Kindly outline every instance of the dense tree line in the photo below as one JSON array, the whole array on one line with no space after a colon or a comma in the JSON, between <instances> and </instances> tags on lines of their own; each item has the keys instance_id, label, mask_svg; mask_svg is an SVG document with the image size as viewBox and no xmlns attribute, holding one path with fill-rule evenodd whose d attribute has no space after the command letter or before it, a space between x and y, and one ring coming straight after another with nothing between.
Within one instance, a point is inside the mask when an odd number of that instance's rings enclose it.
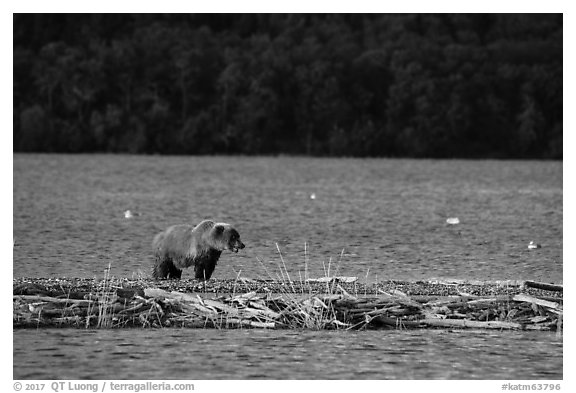
<instances>
[{"instance_id":1,"label":"dense tree line","mask_svg":"<svg viewBox=\"0 0 576 393\"><path fill-rule=\"evenodd\" d=\"M563 27L562 15L473 14L413 15L354 14L322 15L251 14L247 15L142 15L14 14L14 152L115 152L181 154L293 154L351 156L463 157L512 157L562 158L562 63Z\"/></svg>"}]
</instances>

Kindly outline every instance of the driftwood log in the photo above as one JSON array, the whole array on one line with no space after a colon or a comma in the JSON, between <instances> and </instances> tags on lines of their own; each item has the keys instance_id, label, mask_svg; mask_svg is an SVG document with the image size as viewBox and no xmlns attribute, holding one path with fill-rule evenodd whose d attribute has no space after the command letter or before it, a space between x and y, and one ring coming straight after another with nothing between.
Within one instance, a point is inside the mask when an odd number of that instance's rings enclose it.
<instances>
[{"instance_id":1,"label":"driftwood log","mask_svg":"<svg viewBox=\"0 0 576 393\"><path fill-rule=\"evenodd\" d=\"M540 289L550 291L554 291L563 292L563 286L561 285L550 284L531 281L525 281L524 285L527 287L532 288Z\"/></svg>"},{"instance_id":2,"label":"driftwood log","mask_svg":"<svg viewBox=\"0 0 576 393\"><path fill-rule=\"evenodd\" d=\"M361 329L472 328L477 329L562 331L563 301L556 291L519 285L485 285L479 288L471 284L456 283L453 291L446 290L448 284L413 283L409 284L393 282L375 287L372 295L367 289L355 290L356 282L332 281L321 280L318 287L300 287L293 284L250 281L246 286L255 285L257 290L232 293L189 292L153 286L159 282L138 282L141 286L123 281L83 282L85 292L80 287L68 288L60 282L55 285L43 285L41 280L28 283L15 281L13 300L13 327L76 327L81 328L164 327L213 328L334 329ZM275 292L258 290L271 287L280 288ZM204 290L215 283L202 283ZM462 292L462 285L470 285Z\"/></svg>"}]
</instances>

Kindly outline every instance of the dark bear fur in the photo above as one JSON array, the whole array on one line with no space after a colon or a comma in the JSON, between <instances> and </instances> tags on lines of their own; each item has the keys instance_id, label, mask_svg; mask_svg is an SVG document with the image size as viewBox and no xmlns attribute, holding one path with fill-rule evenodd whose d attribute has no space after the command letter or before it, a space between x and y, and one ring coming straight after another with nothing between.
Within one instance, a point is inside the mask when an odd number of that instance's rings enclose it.
<instances>
[{"instance_id":1,"label":"dark bear fur","mask_svg":"<svg viewBox=\"0 0 576 393\"><path fill-rule=\"evenodd\" d=\"M154 278L181 279L182 269L194 266L195 278L202 281L210 279L222 251L226 249L235 252L246 247L240 240L239 232L230 225L225 223L216 223L210 220L204 220L195 227L188 225L175 225L156 235L152 243L155 259L152 274Z\"/></svg>"}]
</instances>

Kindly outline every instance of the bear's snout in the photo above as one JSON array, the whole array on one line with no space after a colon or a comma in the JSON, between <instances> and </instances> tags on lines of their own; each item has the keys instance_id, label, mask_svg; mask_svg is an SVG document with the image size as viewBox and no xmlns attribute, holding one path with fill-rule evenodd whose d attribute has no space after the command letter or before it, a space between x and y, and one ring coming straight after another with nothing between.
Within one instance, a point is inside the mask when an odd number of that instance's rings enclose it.
<instances>
[{"instance_id":1,"label":"bear's snout","mask_svg":"<svg viewBox=\"0 0 576 393\"><path fill-rule=\"evenodd\" d=\"M240 240L236 241L234 245L230 248L230 250L236 253L241 249L245 248L245 246Z\"/></svg>"}]
</instances>

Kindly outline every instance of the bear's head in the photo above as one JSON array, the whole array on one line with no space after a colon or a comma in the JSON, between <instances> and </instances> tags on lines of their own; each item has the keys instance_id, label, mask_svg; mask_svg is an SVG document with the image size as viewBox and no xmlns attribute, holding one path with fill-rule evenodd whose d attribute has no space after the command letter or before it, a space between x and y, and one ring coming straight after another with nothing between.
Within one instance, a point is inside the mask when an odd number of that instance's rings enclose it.
<instances>
[{"instance_id":1,"label":"bear's head","mask_svg":"<svg viewBox=\"0 0 576 393\"><path fill-rule=\"evenodd\" d=\"M211 236L214 243L218 245L216 249L223 250L227 249L231 251L237 253L239 249L245 248L245 245L241 242L240 237L238 231L228 224L222 223L218 223L214 225L211 231Z\"/></svg>"}]
</instances>

